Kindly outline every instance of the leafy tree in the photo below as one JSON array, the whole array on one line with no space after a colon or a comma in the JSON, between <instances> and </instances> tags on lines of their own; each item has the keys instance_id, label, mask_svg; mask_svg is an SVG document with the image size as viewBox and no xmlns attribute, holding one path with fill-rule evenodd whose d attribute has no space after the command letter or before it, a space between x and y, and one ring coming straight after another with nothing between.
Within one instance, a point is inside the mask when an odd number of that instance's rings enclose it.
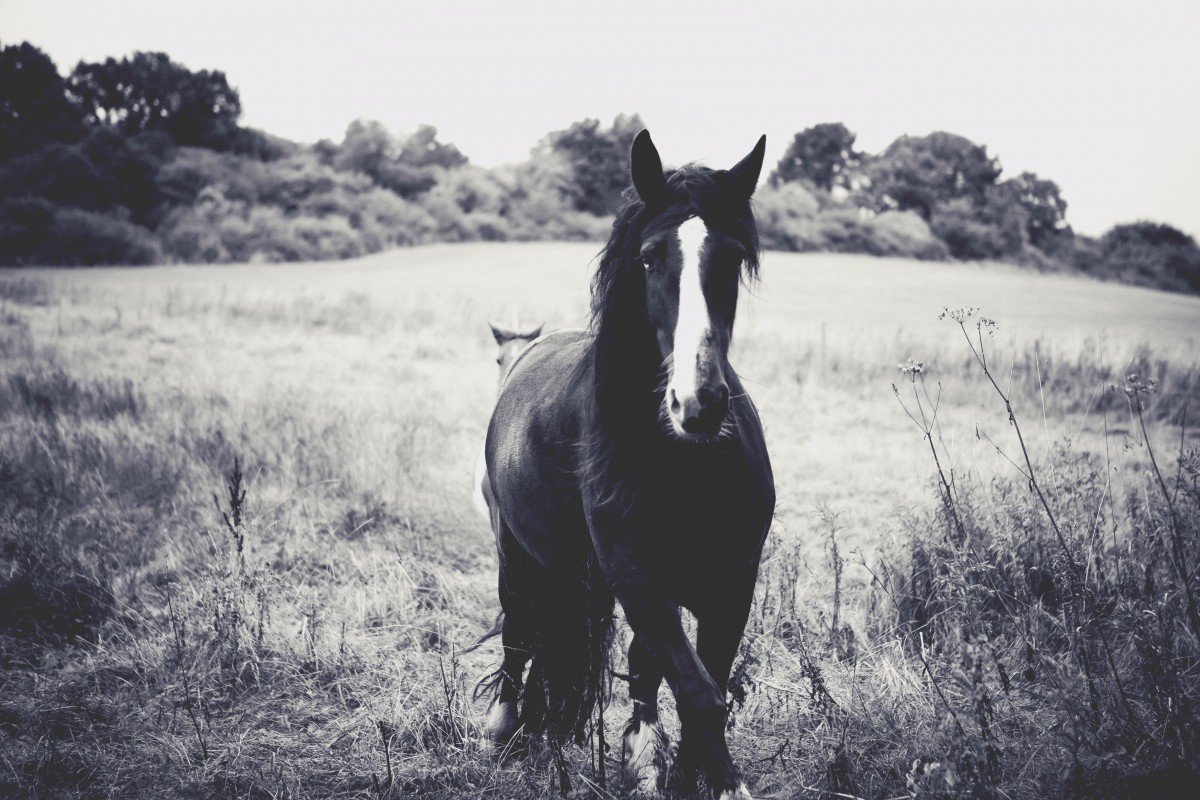
<instances>
[{"instance_id":1,"label":"leafy tree","mask_svg":"<svg viewBox=\"0 0 1200 800\"><path fill-rule=\"evenodd\" d=\"M327 138L323 138L315 143L311 149L321 163L332 166L338 158L340 154L340 146L333 141Z\"/></svg>"},{"instance_id":2,"label":"leafy tree","mask_svg":"<svg viewBox=\"0 0 1200 800\"><path fill-rule=\"evenodd\" d=\"M27 42L18 45L0 46L0 162L28 152L46 144L74 142L85 132L80 115L67 98L64 83L53 61L41 50Z\"/></svg>"},{"instance_id":3,"label":"leafy tree","mask_svg":"<svg viewBox=\"0 0 1200 800\"><path fill-rule=\"evenodd\" d=\"M985 146L978 145L959 135L943 132L937 132L924 136L900 136L883 153L868 161L865 171L869 184L861 198L863 204L877 211L913 209L928 221L938 203L965 198L977 204L984 202L989 188L995 184L1001 172L999 161L988 154Z\"/></svg>"},{"instance_id":4,"label":"leafy tree","mask_svg":"<svg viewBox=\"0 0 1200 800\"><path fill-rule=\"evenodd\" d=\"M438 142L438 130L434 125L422 124L400 143L398 159L401 163L417 167L439 167L445 169L453 169L464 165L469 161L454 144Z\"/></svg>"},{"instance_id":5,"label":"leafy tree","mask_svg":"<svg viewBox=\"0 0 1200 800\"><path fill-rule=\"evenodd\" d=\"M342 143L333 156L333 164L337 169L363 172L379 185L395 192L405 198L411 199L431 189L437 183L440 172L467 164L467 159L453 144L438 142L436 126L422 125L412 134L402 140L397 140L381 122L359 119L349 125Z\"/></svg>"},{"instance_id":6,"label":"leafy tree","mask_svg":"<svg viewBox=\"0 0 1200 800\"><path fill-rule=\"evenodd\" d=\"M396 153L394 140L384 125L378 121L358 119L350 123L334 158L334 166L341 170L362 172L368 175L373 176L379 173L384 163L395 158Z\"/></svg>"},{"instance_id":7,"label":"leafy tree","mask_svg":"<svg viewBox=\"0 0 1200 800\"><path fill-rule=\"evenodd\" d=\"M856 135L841 123L821 123L797 133L780 161L772 178L774 183L806 180L818 188L828 191L836 185L845 186L849 171L858 165L861 155L854 148Z\"/></svg>"},{"instance_id":8,"label":"leafy tree","mask_svg":"<svg viewBox=\"0 0 1200 800\"><path fill-rule=\"evenodd\" d=\"M383 163L375 178L380 185L393 191L407 199L412 199L430 190L444 177L446 172L466 164L468 159L453 144L438 142L436 126L422 125L415 132L396 143L395 154L393 158Z\"/></svg>"},{"instance_id":9,"label":"leafy tree","mask_svg":"<svg viewBox=\"0 0 1200 800\"><path fill-rule=\"evenodd\" d=\"M609 128L603 128L597 119L588 119L574 123L566 129L549 134L534 152L533 159L546 158L547 151L563 159L571 175L568 199L577 210L600 216L612 215L620 206L622 193L629 184L629 152L633 139L646 126L638 114L628 115L620 114Z\"/></svg>"},{"instance_id":10,"label":"leafy tree","mask_svg":"<svg viewBox=\"0 0 1200 800\"><path fill-rule=\"evenodd\" d=\"M84 119L89 125L111 127L129 136L144 131L163 131L177 144L223 150L235 149L242 139L237 122L242 110L238 93L230 86L223 72L206 70L194 71L172 61L164 52L136 52L133 57L78 64L68 80L69 92L82 110Z\"/></svg>"},{"instance_id":11,"label":"leafy tree","mask_svg":"<svg viewBox=\"0 0 1200 800\"><path fill-rule=\"evenodd\" d=\"M999 184L1024 210L1027 216L1026 230L1030 244L1044 251L1052 250L1062 236L1071 234L1065 219L1067 204L1057 184L1051 180L1043 179L1031 172L1024 172Z\"/></svg>"}]
</instances>

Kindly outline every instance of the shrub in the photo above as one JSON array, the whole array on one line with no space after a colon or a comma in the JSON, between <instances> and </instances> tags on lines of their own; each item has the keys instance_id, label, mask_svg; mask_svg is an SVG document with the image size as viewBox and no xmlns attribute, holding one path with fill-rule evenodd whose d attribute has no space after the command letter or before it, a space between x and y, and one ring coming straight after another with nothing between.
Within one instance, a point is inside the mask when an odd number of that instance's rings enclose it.
<instances>
[{"instance_id":1,"label":"shrub","mask_svg":"<svg viewBox=\"0 0 1200 800\"><path fill-rule=\"evenodd\" d=\"M478 240L501 241L509 238L509 223L498 213L504 206L500 187L470 178L465 182L460 175L459 179L450 178L422 196L418 202L436 223L436 238L442 241L471 241Z\"/></svg>"},{"instance_id":2,"label":"shrub","mask_svg":"<svg viewBox=\"0 0 1200 800\"><path fill-rule=\"evenodd\" d=\"M420 205L406 200L391 192L380 188L372 188L353 198L353 211L350 216L351 222L376 244L367 249L375 251L391 246L406 246L434 242L437 228L436 220Z\"/></svg>"},{"instance_id":3,"label":"shrub","mask_svg":"<svg viewBox=\"0 0 1200 800\"><path fill-rule=\"evenodd\" d=\"M574 180L569 166L562 156L548 152L518 165L502 167L493 171L493 176L506 192L503 204L503 216L509 220L512 239L525 240L598 241L607 238L612 222L611 217L574 210L570 196Z\"/></svg>"},{"instance_id":4,"label":"shrub","mask_svg":"<svg viewBox=\"0 0 1200 800\"><path fill-rule=\"evenodd\" d=\"M911 211L888 211L869 219L869 224L878 254L883 255L905 256L926 260L942 260L948 256L948 251L944 244L934 236L928 224L917 214Z\"/></svg>"},{"instance_id":5,"label":"shrub","mask_svg":"<svg viewBox=\"0 0 1200 800\"><path fill-rule=\"evenodd\" d=\"M20 197L4 199L0 204L0 264L11 265L21 265L35 262L35 253L47 241L54 224L56 208L54 204L41 198Z\"/></svg>"},{"instance_id":6,"label":"shrub","mask_svg":"<svg viewBox=\"0 0 1200 800\"><path fill-rule=\"evenodd\" d=\"M1099 247L1103 260L1101 268L1105 274L1127 282L1179 291L1200 291L1200 247L1192 237L1169 225L1142 221L1114 226L1100 238Z\"/></svg>"},{"instance_id":7,"label":"shrub","mask_svg":"<svg viewBox=\"0 0 1200 800\"><path fill-rule=\"evenodd\" d=\"M70 205L97 210L103 209L103 189L98 171L77 145L52 144L25 155L14 159L0 166L0 192L9 197L32 197L46 200L57 205Z\"/></svg>"},{"instance_id":8,"label":"shrub","mask_svg":"<svg viewBox=\"0 0 1200 800\"><path fill-rule=\"evenodd\" d=\"M471 241L475 240L502 241L511 237L511 225L504 215L511 207L508 189L502 181L485 170L468 164L444 172L435 186L420 198L419 203L437 223L437 239L449 241Z\"/></svg>"},{"instance_id":9,"label":"shrub","mask_svg":"<svg viewBox=\"0 0 1200 800\"><path fill-rule=\"evenodd\" d=\"M251 228L246 261L271 261L337 260L360 256L366 252L362 245L362 239L345 218L300 215L288 216L277 208L266 206L251 209L248 219Z\"/></svg>"},{"instance_id":10,"label":"shrub","mask_svg":"<svg viewBox=\"0 0 1200 800\"><path fill-rule=\"evenodd\" d=\"M815 195L798 182L788 181L777 185L769 184L758 189L753 198L754 210L763 246L787 250L801 250L800 243L806 238L802 232L806 223L819 211L820 205Z\"/></svg>"},{"instance_id":11,"label":"shrub","mask_svg":"<svg viewBox=\"0 0 1200 800\"><path fill-rule=\"evenodd\" d=\"M204 189L215 186L225 198L251 203L258 202L260 186L265 183L266 167L258 161L233 154L219 153L206 149L185 147L178 150L176 157L164 165L157 178L159 191L164 195L164 202L172 206L186 205L195 201Z\"/></svg>"},{"instance_id":12,"label":"shrub","mask_svg":"<svg viewBox=\"0 0 1200 800\"><path fill-rule=\"evenodd\" d=\"M294 212L312 198L339 191L357 195L372 189L371 181L361 174L339 172L318 162L310 152L271 163L264 165L257 188L259 203L276 206L287 212Z\"/></svg>"},{"instance_id":13,"label":"shrub","mask_svg":"<svg viewBox=\"0 0 1200 800\"><path fill-rule=\"evenodd\" d=\"M48 264L93 266L100 265L147 265L159 262L162 256L160 244L149 230L112 216L73 209L59 209L48 240L34 257L37 261Z\"/></svg>"},{"instance_id":14,"label":"shrub","mask_svg":"<svg viewBox=\"0 0 1200 800\"><path fill-rule=\"evenodd\" d=\"M34 198L7 199L0 207L0 264L14 265L33 264L76 266L119 265L144 265L158 263L163 255L153 232L118 217L72 208L60 208L45 200Z\"/></svg>"},{"instance_id":15,"label":"shrub","mask_svg":"<svg viewBox=\"0 0 1200 800\"><path fill-rule=\"evenodd\" d=\"M226 199L217 190L205 190L196 205L181 209L164 224L163 239L165 247L177 260L203 263L255 261L269 262L338 259L355 257L370 251L366 244L369 239L351 225L348 219L338 216L321 217L301 213L289 215L274 206L249 206Z\"/></svg>"},{"instance_id":16,"label":"shrub","mask_svg":"<svg viewBox=\"0 0 1200 800\"><path fill-rule=\"evenodd\" d=\"M900 367L909 384L895 391L932 453L939 507L935 516L911 519L907 552L885 570L880 584L890 601L882 606L886 627L902 637L922 665L940 708L951 717L956 736L944 762L964 791L953 796L1009 796L1053 791L1068 796L1149 796L1179 780L1195 785L1198 767L1193 756L1200 742L1200 683L1190 677L1200 664L1200 618L1196 558L1200 548L1200 453L1181 450L1171 477L1163 476L1143 419L1157 382L1131 373L1120 387L1140 436L1146 464L1130 485L1113 486L1111 465L1103 458L1074 452L1065 442L1044 462L1032 459L1019 416L991 370L990 321L962 308L944 315L960 328L983 382L993 388L997 411L1013 429L1014 440L989 443L1021 473L1019 481L999 477L986 486L948 471L953 459L936 425L936 404L925 387L923 363L912 360Z\"/></svg>"},{"instance_id":17,"label":"shrub","mask_svg":"<svg viewBox=\"0 0 1200 800\"><path fill-rule=\"evenodd\" d=\"M421 207L373 184L364 174L339 172L320 162L312 151L265 163L235 155L188 149L182 152L179 162L164 169L163 182L166 191L183 202L168 215L159 229L164 248L175 260L204 263L239 261L284 261L349 258L390 247L432 241L439 224Z\"/></svg>"},{"instance_id":18,"label":"shrub","mask_svg":"<svg viewBox=\"0 0 1200 800\"><path fill-rule=\"evenodd\" d=\"M766 187L757 194L755 205L761 235L766 246L801 252L828 252L863 253L880 256L894 256L936 260L947 257L946 248L932 234L929 227L916 213L908 211L893 211L870 215L852 207L830 206L822 210L817 196L796 183L792 182L775 187Z\"/></svg>"},{"instance_id":19,"label":"shrub","mask_svg":"<svg viewBox=\"0 0 1200 800\"><path fill-rule=\"evenodd\" d=\"M978 260L995 259L1014 256L1020 253L1026 243L1024 218L1018 207L1011 204L999 208L986 203L981 204L964 197L947 201L936 206L930 215L930 227L935 235L943 241L954 258L965 260Z\"/></svg>"},{"instance_id":20,"label":"shrub","mask_svg":"<svg viewBox=\"0 0 1200 800\"><path fill-rule=\"evenodd\" d=\"M159 229L164 249L173 260L191 263L215 263L235 260L245 250L241 242L250 234L244 218L245 205L229 200L220 189L210 187L202 190L195 204L178 208L169 215Z\"/></svg>"},{"instance_id":21,"label":"shrub","mask_svg":"<svg viewBox=\"0 0 1200 800\"><path fill-rule=\"evenodd\" d=\"M136 223L153 224L164 203L155 179L161 166L173 153L169 140L159 133L140 134L127 139L110 130L100 129L75 144L52 144L12 160L0 167L0 195L39 197L60 206L69 206L95 212L117 212L129 215Z\"/></svg>"}]
</instances>

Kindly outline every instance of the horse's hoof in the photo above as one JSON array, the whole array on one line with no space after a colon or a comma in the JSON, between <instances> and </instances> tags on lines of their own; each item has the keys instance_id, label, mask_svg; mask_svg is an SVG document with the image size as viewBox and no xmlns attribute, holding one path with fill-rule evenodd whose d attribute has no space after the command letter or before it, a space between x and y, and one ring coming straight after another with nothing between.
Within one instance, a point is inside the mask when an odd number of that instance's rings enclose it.
<instances>
[{"instance_id":1,"label":"horse's hoof","mask_svg":"<svg viewBox=\"0 0 1200 800\"><path fill-rule=\"evenodd\" d=\"M515 701L497 701L492 704L485 723L486 744L498 748L503 748L507 746L518 732L519 726L517 711L517 705Z\"/></svg>"},{"instance_id":2,"label":"horse's hoof","mask_svg":"<svg viewBox=\"0 0 1200 800\"><path fill-rule=\"evenodd\" d=\"M744 783L740 783L737 787L723 791L720 796L720 800L754 800L748 790Z\"/></svg>"},{"instance_id":3,"label":"horse's hoof","mask_svg":"<svg viewBox=\"0 0 1200 800\"><path fill-rule=\"evenodd\" d=\"M636 793L641 796L658 797L665 786L667 776L673 763L677 749L670 742L660 723L632 722L626 731L623 741L623 758L626 772L636 784Z\"/></svg>"}]
</instances>

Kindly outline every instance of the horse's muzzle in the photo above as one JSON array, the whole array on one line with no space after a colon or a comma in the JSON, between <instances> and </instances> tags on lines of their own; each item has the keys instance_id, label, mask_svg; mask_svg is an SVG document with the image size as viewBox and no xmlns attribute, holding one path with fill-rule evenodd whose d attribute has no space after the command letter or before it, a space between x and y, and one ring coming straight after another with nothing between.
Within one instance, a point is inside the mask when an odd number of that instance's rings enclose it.
<instances>
[{"instance_id":1,"label":"horse's muzzle","mask_svg":"<svg viewBox=\"0 0 1200 800\"><path fill-rule=\"evenodd\" d=\"M699 388L694 395L680 397L673 389L669 390L668 407L673 421L685 434L697 436L712 436L718 433L729 409L729 391L727 385L723 383Z\"/></svg>"}]
</instances>

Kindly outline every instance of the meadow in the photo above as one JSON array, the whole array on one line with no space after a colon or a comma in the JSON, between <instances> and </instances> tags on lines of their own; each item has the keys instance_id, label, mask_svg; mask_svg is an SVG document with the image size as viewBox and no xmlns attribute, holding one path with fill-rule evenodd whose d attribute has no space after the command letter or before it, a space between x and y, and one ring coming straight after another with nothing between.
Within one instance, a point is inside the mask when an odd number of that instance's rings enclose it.
<instances>
[{"instance_id":1,"label":"meadow","mask_svg":"<svg viewBox=\"0 0 1200 800\"><path fill-rule=\"evenodd\" d=\"M477 244L418 247L337 263L0 272L0 754L0 795L91 797L543 797L566 791L546 751L500 760L481 749L478 730L488 702L472 689L499 661L497 642L466 652L498 612L492 534L471 506L471 476L496 390L495 348L486 324L584 326L593 244ZM779 506L735 679L729 742L757 797L1120 797L1182 790L1199 772L1200 630L1191 617L1200 542L1200 465L1187 409L1200 395L1200 298L1002 266L769 253L761 283L744 291L731 358L760 408L775 469ZM629 709L618 680L600 732L566 755L574 796L623 797L619 739ZM979 305L961 327L940 313ZM987 375L971 347L986 347Z\"/></svg>"}]
</instances>

